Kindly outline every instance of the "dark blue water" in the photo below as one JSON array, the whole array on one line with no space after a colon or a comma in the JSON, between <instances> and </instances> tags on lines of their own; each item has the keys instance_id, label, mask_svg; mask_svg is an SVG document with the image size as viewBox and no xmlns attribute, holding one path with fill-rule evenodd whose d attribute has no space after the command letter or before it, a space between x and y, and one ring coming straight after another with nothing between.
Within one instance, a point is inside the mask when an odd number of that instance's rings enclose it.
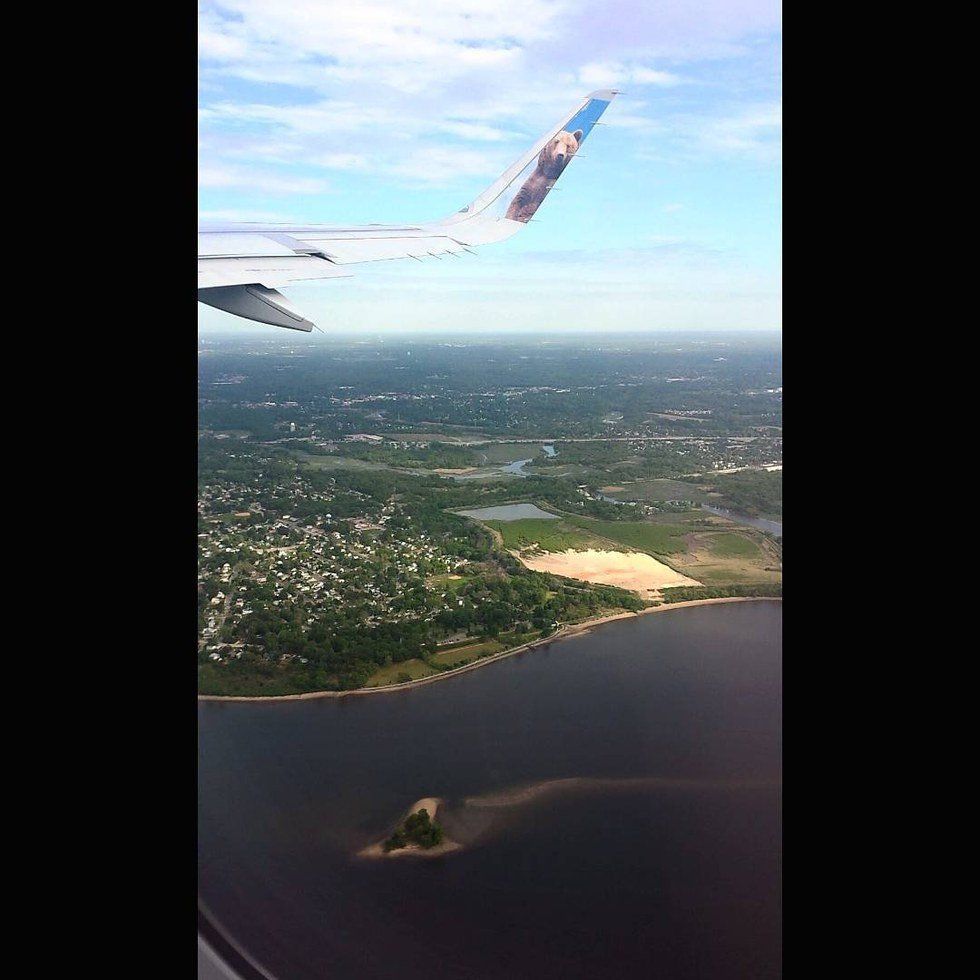
<instances>
[{"instance_id":1,"label":"dark blue water","mask_svg":"<svg viewBox=\"0 0 980 980\"><path fill-rule=\"evenodd\" d=\"M780 944L781 603L749 602L681 609L625 621L429 686L386 695L278 703L200 704L200 893L215 919L281 980L329 977L561 977L766 978L779 976ZM445 823L469 848L441 858L364 861L353 854L382 836L413 801L427 795L446 797ZM598 779L515 806L479 809L464 801L568 776Z\"/></svg>"},{"instance_id":2,"label":"dark blue water","mask_svg":"<svg viewBox=\"0 0 980 980\"><path fill-rule=\"evenodd\" d=\"M502 472L523 477L527 476L524 468L527 464L532 462L532 457L511 462L500 468Z\"/></svg>"}]
</instances>

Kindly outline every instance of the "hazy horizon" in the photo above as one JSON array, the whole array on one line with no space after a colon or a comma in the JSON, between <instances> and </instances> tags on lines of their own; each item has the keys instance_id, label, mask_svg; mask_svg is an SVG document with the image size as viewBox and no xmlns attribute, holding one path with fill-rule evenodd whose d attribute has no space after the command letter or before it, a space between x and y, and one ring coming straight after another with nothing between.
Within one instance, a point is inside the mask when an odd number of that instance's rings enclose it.
<instances>
[{"instance_id":1,"label":"hazy horizon","mask_svg":"<svg viewBox=\"0 0 980 980\"><path fill-rule=\"evenodd\" d=\"M406 328L327 330L308 333L283 329L232 318L228 323L200 332L200 339L207 341L244 339L255 340L267 339L271 343L287 346L343 340L367 343L399 338L423 342L429 340L444 343L456 335L468 343L490 343L498 341L560 344L565 339L581 341L586 338L599 345L621 340L654 339L691 340L705 343L743 337L761 340L768 338L782 343L782 328L671 328L623 330L604 330L599 334L591 327L569 327L560 331L510 329L506 330L473 330L466 332ZM245 325L239 329L238 322Z\"/></svg>"}]
</instances>

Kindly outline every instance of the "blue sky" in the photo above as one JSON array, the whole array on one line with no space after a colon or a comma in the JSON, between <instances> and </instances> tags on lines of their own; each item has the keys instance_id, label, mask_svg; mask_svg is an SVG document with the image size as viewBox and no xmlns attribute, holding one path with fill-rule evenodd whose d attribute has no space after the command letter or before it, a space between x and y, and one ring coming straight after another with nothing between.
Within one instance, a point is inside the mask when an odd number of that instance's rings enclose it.
<instances>
[{"instance_id":1,"label":"blue sky","mask_svg":"<svg viewBox=\"0 0 980 980\"><path fill-rule=\"evenodd\" d=\"M199 209L202 219L358 223L430 220L453 213L488 185L543 132L592 89L611 86L623 90L528 228L507 242L481 249L480 256L354 265L354 279L296 285L283 290L326 332L409 330L465 332L780 328L780 235L781 37L779 4L765 0L609 2L570 0L224 0L203 0L199 20ZM200 330L270 330L198 305Z\"/></svg>"}]
</instances>

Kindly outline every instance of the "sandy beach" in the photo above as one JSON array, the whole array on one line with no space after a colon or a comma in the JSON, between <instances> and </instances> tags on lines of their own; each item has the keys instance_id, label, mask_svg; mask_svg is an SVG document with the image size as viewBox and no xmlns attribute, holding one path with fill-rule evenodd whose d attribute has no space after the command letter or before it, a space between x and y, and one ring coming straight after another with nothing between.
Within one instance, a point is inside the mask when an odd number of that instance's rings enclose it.
<instances>
[{"instance_id":1,"label":"sandy beach","mask_svg":"<svg viewBox=\"0 0 980 980\"><path fill-rule=\"evenodd\" d=\"M531 570L627 589L648 597L651 592L658 593L664 587L698 586L702 583L679 573L650 555L642 552L602 551L593 549L578 551L569 549L563 552L550 552L532 556L510 552Z\"/></svg>"},{"instance_id":2,"label":"sandy beach","mask_svg":"<svg viewBox=\"0 0 980 980\"><path fill-rule=\"evenodd\" d=\"M727 597L723 598L697 599L656 606L651 606L637 612L622 612L563 626L550 636L506 650L492 656L477 660L458 668L415 680L378 687L367 687L344 691L325 691L286 695L244 696L198 695L198 701L245 702L272 702L324 698L339 698L391 693L445 680L465 672L481 668L508 657L549 644L561 639L587 632L605 623L649 614L662 613L675 609L706 605L737 602L772 601L781 601L781 597Z\"/></svg>"}]
</instances>

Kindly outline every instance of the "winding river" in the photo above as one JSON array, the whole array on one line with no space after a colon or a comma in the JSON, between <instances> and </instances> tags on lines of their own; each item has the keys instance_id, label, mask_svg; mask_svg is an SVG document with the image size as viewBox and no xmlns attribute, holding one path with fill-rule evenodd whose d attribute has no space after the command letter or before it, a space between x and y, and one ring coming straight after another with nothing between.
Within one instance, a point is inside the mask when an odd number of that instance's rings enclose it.
<instances>
[{"instance_id":1,"label":"winding river","mask_svg":"<svg viewBox=\"0 0 980 980\"><path fill-rule=\"evenodd\" d=\"M725 518L739 524L750 526L769 533L778 538L782 538L782 523L765 519L749 517L726 509L714 507L703 503L700 508L711 513Z\"/></svg>"}]
</instances>

